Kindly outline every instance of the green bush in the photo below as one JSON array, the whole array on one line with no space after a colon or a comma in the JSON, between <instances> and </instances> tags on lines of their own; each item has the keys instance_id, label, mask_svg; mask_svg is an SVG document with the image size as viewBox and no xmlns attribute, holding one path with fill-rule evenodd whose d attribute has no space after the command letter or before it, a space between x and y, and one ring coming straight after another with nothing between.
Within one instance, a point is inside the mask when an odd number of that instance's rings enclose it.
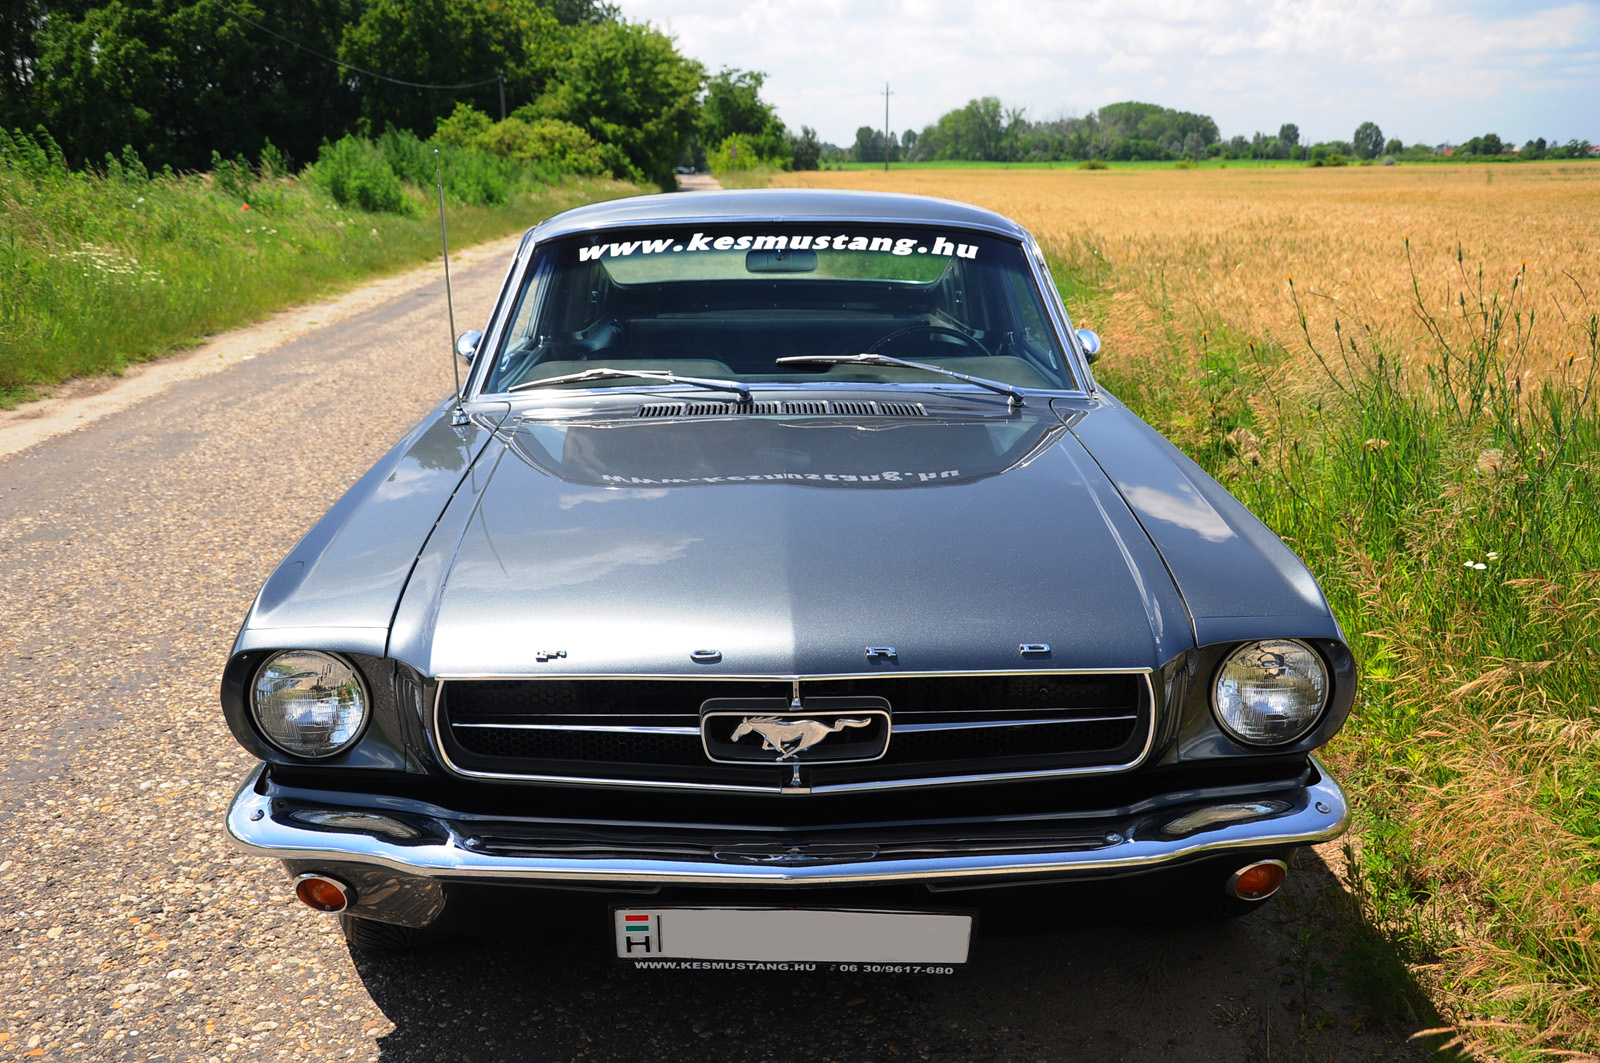
<instances>
[{"instance_id":1,"label":"green bush","mask_svg":"<svg viewBox=\"0 0 1600 1063\"><path fill-rule=\"evenodd\" d=\"M1096 158L1090 158L1078 164L1077 169L1084 170L1106 170L1110 168L1104 160Z\"/></svg>"},{"instance_id":2,"label":"green bush","mask_svg":"<svg viewBox=\"0 0 1600 1063\"><path fill-rule=\"evenodd\" d=\"M226 194L241 199L247 198L255 177L254 172L241 154L230 160L224 160L216 150L211 155L211 170L213 187Z\"/></svg>"},{"instance_id":3,"label":"green bush","mask_svg":"<svg viewBox=\"0 0 1600 1063\"><path fill-rule=\"evenodd\" d=\"M31 136L17 129L10 135L0 126L0 173L10 170L29 177L38 178L49 176L67 177L70 172L60 147L43 127L38 128L35 135Z\"/></svg>"},{"instance_id":4,"label":"green bush","mask_svg":"<svg viewBox=\"0 0 1600 1063\"><path fill-rule=\"evenodd\" d=\"M625 180L640 180L640 175L621 150L613 145L600 143L576 125L540 114L534 106L519 108L510 118L497 123L468 104L458 104L451 115L440 121L429 145L487 155L511 164L506 173L520 174L530 166L544 184L557 180L560 175L615 177ZM478 165L457 156L455 167ZM446 184L449 192L451 179L447 171ZM401 176L411 179L402 169Z\"/></svg>"},{"instance_id":5,"label":"green bush","mask_svg":"<svg viewBox=\"0 0 1600 1063\"><path fill-rule=\"evenodd\" d=\"M481 134L473 145L479 149L510 158L549 165L562 172L583 176L610 176L617 158L607 159L601 145L579 127L559 119L543 118L526 121L514 116L492 126Z\"/></svg>"},{"instance_id":6,"label":"green bush","mask_svg":"<svg viewBox=\"0 0 1600 1063\"><path fill-rule=\"evenodd\" d=\"M284 153L275 146L270 139L266 139L260 153L258 171L259 176L264 179L280 178L287 177L291 171L288 160Z\"/></svg>"},{"instance_id":7,"label":"green bush","mask_svg":"<svg viewBox=\"0 0 1600 1063\"><path fill-rule=\"evenodd\" d=\"M476 147L478 139L492 127L493 123L488 116L465 102L459 102L451 114L438 122L432 139L441 144L457 147Z\"/></svg>"},{"instance_id":8,"label":"green bush","mask_svg":"<svg viewBox=\"0 0 1600 1063\"><path fill-rule=\"evenodd\" d=\"M1308 166L1315 167L1340 167L1349 165L1349 161L1344 155L1337 153L1331 153L1326 155L1312 157Z\"/></svg>"},{"instance_id":9,"label":"green bush","mask_svg":"<svg viewBox=\"0 0 1600 1063\"><path fill-rule=\"evenodd\" d=\"M417 213L417 205L406 195L400 179L380 148L370 141L349 134L336 143L323 145L313 169L314 179L325 187L339 205L353 205L372 213L392 213L410 217Z\"/></svg>"},{"instance_id":10,"label":"green bush","mask_svg":"<svg viewBox=\"0 0 1600 1063\"><path fill-rule=\"evenodd\" d=\"M763 157L756 143L752 138L736 133L728 136L707 155L708 168L715 174L756 170L762 168L780 169L786 160L776 160Z\"/></svg>"}]
</instances>

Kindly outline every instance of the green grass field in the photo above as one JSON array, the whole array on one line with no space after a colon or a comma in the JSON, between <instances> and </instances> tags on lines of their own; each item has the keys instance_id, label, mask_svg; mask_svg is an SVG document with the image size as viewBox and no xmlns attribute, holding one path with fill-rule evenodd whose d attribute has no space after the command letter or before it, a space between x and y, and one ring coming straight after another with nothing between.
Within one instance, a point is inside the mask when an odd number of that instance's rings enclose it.
<instances>
[{"instance_id":1,"label":"green grass field","mask_svg":"<svg viewBox=\"0 0 1600 1063\"><path fill-rule=\"evenodd\" d=\"M199 342L204 336L257 320L283 307L323 296L369 278L438 257L439 224L423 190L411 189L416 217L367 212L338 204L311 180L283 177L255 180L231 189L210 175L146 176L125 171L99 175L67 172L64 168L8 166L0 159L0 394L0 407L15 405L70 377L109 373ZM514 197L502 206L455 206L447 213L452 245L458 248L527 228L544 216L583 202L637 193L634 185L596 179L573 179Z\"/></svg>"}]
</instances>

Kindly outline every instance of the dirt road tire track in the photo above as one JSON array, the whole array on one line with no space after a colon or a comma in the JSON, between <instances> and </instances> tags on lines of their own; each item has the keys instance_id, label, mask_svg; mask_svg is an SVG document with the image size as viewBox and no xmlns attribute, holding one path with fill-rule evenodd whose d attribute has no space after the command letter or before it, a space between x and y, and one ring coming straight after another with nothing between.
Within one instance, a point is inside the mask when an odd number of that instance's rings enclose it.
<instances>
[{"instance_id":1,"label":"dirt road tire track","mask_svg":"<svg viewBox=\"0 0 1600 1063\"><path fill-rule=\"evenodd\" d=\"M599 928L552 911L551 930L444 947L407 959L351 956L335 922L295 906L278 865L242 856L225 843L221 815L249 761L228 734L216 705L217 674L257 586L308 525L450 387L441 283L401 287L339 319L331 313L215 373L182 377L85 425L0 458L0 689L5 757L0 796L0 1059L185 1060L295 1059L546 1060L1234 1059L1283 1058L1286 1049L1324 1059L1412 1059L1402 1031L1367 1031L1332 974L1306 995L1283 980L1307 927L1331 925L1341 894L1316 854L1302 852L1285 903L1242 922L1169 930L1097 926L1087 912L1065 933L985 940L971 969L948 979L641 974L621 970L603 957ZM457 271L459 327L482 321L504 269L498 255Z\"/></svg>"}]
</instances>

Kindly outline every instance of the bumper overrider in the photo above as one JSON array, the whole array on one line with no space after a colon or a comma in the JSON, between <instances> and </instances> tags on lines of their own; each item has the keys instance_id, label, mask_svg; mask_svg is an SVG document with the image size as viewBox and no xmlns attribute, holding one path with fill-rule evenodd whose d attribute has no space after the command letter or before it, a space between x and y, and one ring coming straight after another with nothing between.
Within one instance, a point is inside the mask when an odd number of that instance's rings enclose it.
<instances>
[{"instance_id":1,"label":"bumper overrider","mask_svg":"<svg viewBox=\"0 0 1600 1063\"><path fill-rule=\"evenodd\" d=\"M405 881L587 888L852 886L919 882L936 889L959 889L1136 874L1231 852L1279 852L1332 839L1345 829L1351 816L1344 793L1313 757L1303 785L1255 798L1229 794L1173 794L1125 815L1055 819L904 831L855 829L825 833L753 835L749 831L664 828L655 832L571 830L533 819L485 821L481 816L455 815L428 802L391 799L378 804L342 804L333 793L275 796L263 764L243 781L227 815L231 839L249 853L276 858L298 873L333 866L369 871L390 886Z\"/></svg>"}]
</instances>

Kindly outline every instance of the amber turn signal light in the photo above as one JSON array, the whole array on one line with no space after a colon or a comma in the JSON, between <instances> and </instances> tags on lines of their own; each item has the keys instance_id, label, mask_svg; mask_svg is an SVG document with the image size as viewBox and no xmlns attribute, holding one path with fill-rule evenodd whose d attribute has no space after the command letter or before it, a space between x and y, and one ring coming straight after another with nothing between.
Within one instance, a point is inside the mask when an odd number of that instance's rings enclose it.
<instances>
[{"instance_id":1,"label":"amber turn signal light","mask_svg":"<svg viewBox=\"0 0 1600 1063\"><path fill-rule=\"evenodd\" d=\"M343 912L353 900L353 893L347 885L332 877L316 874L305 874L296 878L294 887L296 896L301 902L316 910L327 913Z\"/></svg>"},{"instance_id":2,"label":"amber turn signal light","mask_svg":"<svg viewBox=\"0 0 1600 1063\"><path fill-rule=\"evenodd\" d=\"M1257 861L1235 872L1227 882L1227 892L1237 898L1250 901L1264 900L1278 890L1286 879L1288 865L1280 860Z\"/></svg>"}]
</instances>

